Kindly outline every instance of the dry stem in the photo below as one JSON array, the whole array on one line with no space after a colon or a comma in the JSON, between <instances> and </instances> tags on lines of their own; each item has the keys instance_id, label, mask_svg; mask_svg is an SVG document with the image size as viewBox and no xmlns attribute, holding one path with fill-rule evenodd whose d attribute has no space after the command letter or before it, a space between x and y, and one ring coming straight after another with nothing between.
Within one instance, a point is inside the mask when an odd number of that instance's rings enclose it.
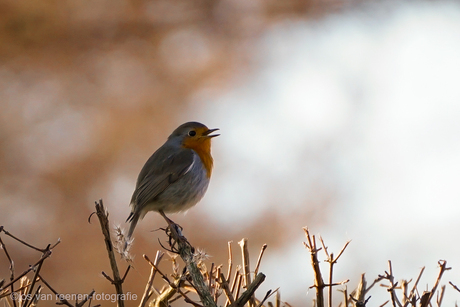
<instances>
[{"instance_id":1,"label":"dry stem","mask_svg":"<svg viewBox=\"0 0 460 307\"><path fill-rule=\"evenodd\" d=\"M101 199L95 204L97 216L99 220L101 227L102 232L104 236L104 240L106 247L111 267L113 274L113 279L103 272L102 273L115 287L117 295L117 303L118 307L124 307L123 294L123 290L122 286L124 279L121 278L120 275L115 257L113 244L111 239L109 223L108 216L108 211L105 210L102 199ZM124 276L125 278L129 268L129 267Z\"/></svg>"}]
</instances>

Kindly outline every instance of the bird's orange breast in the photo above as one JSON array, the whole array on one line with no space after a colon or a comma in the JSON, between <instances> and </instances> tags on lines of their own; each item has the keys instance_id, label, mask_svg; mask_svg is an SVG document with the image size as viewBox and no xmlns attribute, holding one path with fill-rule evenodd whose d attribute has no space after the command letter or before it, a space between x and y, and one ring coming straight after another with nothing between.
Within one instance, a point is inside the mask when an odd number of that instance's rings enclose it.
<instances>
[{"instance_id":1,"label":"bird's orange breast","mask_svg":"<svg viewBox=\"0 0 460 307\"><path fill-rule=\"evenodd\" d=\"M207 139L199 140L184 140L183 144L181 145L185 148L189 148L195 151L199 156L206 170L207 176L209 179L211 176L213 165L213 159L211 155L211 142L210 138L205 138Z\"/></svg>"}]
</instances>

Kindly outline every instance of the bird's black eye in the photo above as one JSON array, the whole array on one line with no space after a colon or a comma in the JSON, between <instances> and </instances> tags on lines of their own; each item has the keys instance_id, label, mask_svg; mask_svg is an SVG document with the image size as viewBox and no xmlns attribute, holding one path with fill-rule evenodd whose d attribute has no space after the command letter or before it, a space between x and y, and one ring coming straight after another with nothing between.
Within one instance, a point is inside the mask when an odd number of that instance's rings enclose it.
<instances>
[{"instance_id":1,"label":"bird's black eye","mask_svg":"<svg viewBox=\"0 0 460 307\"><path fill-rule=\"evenodd\" d=\"M196 131L192 130L190 131L189 131L188 135L193 137L194 136L196 135Z\"/></svg>"}]
</instances>

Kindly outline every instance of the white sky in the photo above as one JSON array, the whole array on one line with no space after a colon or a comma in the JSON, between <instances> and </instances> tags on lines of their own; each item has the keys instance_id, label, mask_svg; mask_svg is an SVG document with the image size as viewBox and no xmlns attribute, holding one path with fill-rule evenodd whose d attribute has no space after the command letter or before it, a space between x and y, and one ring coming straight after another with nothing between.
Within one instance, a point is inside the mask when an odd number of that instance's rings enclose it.
<instances>
[{"instance_id":1,"label":"white sky","mask_svg":"<svg viewBox=\"0 0 460 307\"><path fill-rule=\"evenodd\" d=\"M305 192L314 180L330 181L340 195L332 209L329 223L311 232L321 234L337 253L348 238L353 240L338 269L337 277L355 277L349 288L355 287L360 273L366 272L369 282L387 269L387 260L392 259L396 276L400 278L415 278L422 266L427 266L422 284L432 287L437 273L437 260L446 259L453 270L448 272L442 282L460 284L460 248L458 243L460 203L460 5L434 2L414 3L383 7L370 7L330 17L318 22L296 22L277 24L258 41L254 56L258 69L251 75L235 81L234 86L225 96L216 97L205 91L196 96L196 101L206 101L208 125L221 127L222 138L214 148L216 169L211 187L201 207L224 223L241 218L239 209L255 213L269 202L266 187L275 184L283 191L288 191L286 204L294 207L272 206L280 214L300 212ZM301 244L304 238L299 228L299 236L289 243L289 253L268 255L264 273L280 286L285 300L304 292L312 283L307 255ZM281 257L291 260L292 266L281 272L269 263ZM372 294L371 305L382 303L390 297L383 288ZM445 306L452 305L459 296L448 284ZM225 171L219 172L219 163L225 164ZM297 280L287 279L283 276L298 276ZM318 164L317 154L325 154ZM210 204L220 203L218 208Z\"/></svg>"}]
</instances>

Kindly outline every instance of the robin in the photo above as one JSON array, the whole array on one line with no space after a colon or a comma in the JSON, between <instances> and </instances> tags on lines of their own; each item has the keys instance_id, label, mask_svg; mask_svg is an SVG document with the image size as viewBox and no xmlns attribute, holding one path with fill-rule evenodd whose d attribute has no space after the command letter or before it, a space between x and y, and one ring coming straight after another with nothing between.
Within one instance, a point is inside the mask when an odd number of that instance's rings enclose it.
<instances>
[{"instance_id":1,"label":"robin","mask_svg":"<svg viewBox=\"0 0 460 307\"><path fill-rule=\"evenodd\" d=\"M187 122L175 129L164 144L147 160L138 177L135 189L131 199L131 212L127 220L131 223L128 234L129 241L139 220L143 218L148 211L155 211L161 214L185 211L199 202L206 192L211 176L213 164L213 159L211 155L211 139L220 134L210 134L219 129L209 129L204 125L198 122Z\"/></svg>"}]
</instances>

